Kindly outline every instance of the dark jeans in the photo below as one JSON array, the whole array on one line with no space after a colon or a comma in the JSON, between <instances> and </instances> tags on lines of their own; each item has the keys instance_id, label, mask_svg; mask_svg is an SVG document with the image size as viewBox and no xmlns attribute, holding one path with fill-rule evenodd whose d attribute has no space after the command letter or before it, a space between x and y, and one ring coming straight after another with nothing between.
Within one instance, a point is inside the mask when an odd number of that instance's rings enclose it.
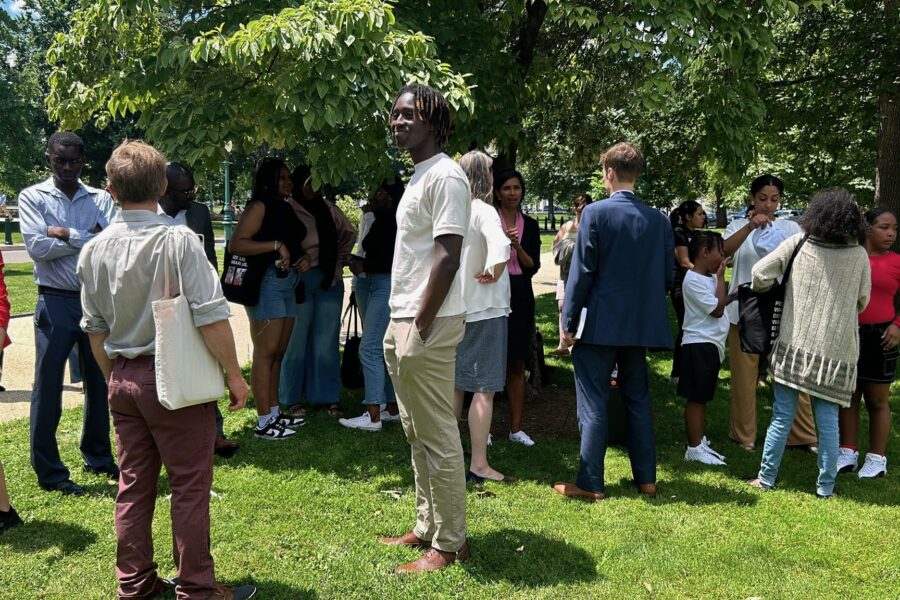
<instances>
[{"instance_id":1,"label":"dark jeans","mask_svg":"<svg viewBox=\"0 0 900 600\"><path fill-rule=\"evenodd\" d=\"M62 411L62 390L65 366L73 347L77 346L86 390L83 426L80 448L85 463L96 469L114 464L109 436L109 419L106 381L92 354L88 336L80 328L79 324L82 314L80 299L76 294L65 295L47 292L39 294L34 316L36 345L35 377L31 402L30 427L31 463L41 485L51 486L70 478L70 473L61 460L56 439L56 434Z\"/></svg>"},{"instance_id":2,"label":"dark jeans","mask_svg":"<svg viewBox=\"0 0 900 600\"><path fill-rule=\"evenodd\" d=\"M682 360L682 348L683 326L685 315L685 307L680 283L678 288L670 292L670 296L678 324L678 329L676 339L674 344L672 368L671 367L670 377L679 377L680 375Z\"/></svg>"},{"instance_id":3,"label":"dark jeans","mask_svg":"<svg viewBox=\"0 0 900 600\"><path fill-rule=\"evenodd\" d=\"M618 364L618 385L625 405L629 453L634 481L639 484L656 483L656 464L655 443L646 358L646 348L601 346L578 342L572 352L575 375L578 419L581 438L580 465L576 483L581 489L594 492L604 492L604 462L608 441L608 426L607 409L610 379L613 370Z\"/></svg>"},{"instance_id":4,"label":"dark jeans","mask_svg":"<svg viewBox=\"0 0 900 600\"><path fill-rule=\"evenodd\" d=\"M115 509L115 525L117 541L116 574L120 585L119 598L148 598L161 591L153 555L152 523L161 466L166 466L171 491L171 510L174 563L181 581L176 591L180 600L208 598L215 590L214 566L210 551L209 497L212 479L212 460L214 441L214 403L206 403L172 411L166 409L158 402L153 356L143 356L133 359L117 358L111 375L109 404L113 417L121 475Z\"/></svg>"}]
</instances>

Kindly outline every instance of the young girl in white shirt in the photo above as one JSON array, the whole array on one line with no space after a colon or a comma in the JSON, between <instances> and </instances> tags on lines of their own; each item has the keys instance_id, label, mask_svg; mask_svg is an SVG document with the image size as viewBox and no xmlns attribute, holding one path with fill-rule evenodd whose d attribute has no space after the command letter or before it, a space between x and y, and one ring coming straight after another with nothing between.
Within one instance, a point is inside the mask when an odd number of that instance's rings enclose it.
<instances>
[{"instance_id":1,"label":"young girl in white shirt","mask_svg":"<svg viewBox=\"0 0 900 600\"><path fill-rule=\"evenodd\" d=\"M704 433L706 404L713 399L729 330L729 321L725 313L725 307L732 302L727 294L724 276L725 266L722 235L714 232L704 231L695 233L689 247L689 257L694 267L685 274L682 288L685 310L682 345L683 359L677 394L687 400L685 408L685 424L688 445L683 459L690 462L698 462L709 465L725 465L725 457L711 448Z\"/></svg>"}]
</instances>

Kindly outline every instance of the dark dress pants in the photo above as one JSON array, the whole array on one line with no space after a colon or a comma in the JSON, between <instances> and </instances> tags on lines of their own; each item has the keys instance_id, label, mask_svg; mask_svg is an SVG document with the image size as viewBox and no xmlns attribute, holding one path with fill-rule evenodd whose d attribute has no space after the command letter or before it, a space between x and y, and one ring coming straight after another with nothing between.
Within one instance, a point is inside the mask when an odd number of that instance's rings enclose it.
<instances>
[{"instance_id":1,"label":"dark dress pants","mask_svg":"<svg viewBox=\"0 0 900 600\"><path fill-rule=\"evenodd\" d=\"M62 390L65 367L72 348L77 344L86 394L80 450L86 464L96 469L114 464L111 449L106 381L92 354L88 336L79 327L82 311L79 296L65 295L47 292L39 294L35 312L36 363L30 415L30 431L31 463L37 475L39 484L49 487L70 478L70 473L61 460L56 439L56 433L62 413Z\"/></svg>"},{"instance_id":2,"label":"dark dress pants","mask_svg":"<svg viewBox=\"0 0 900 600\"><path fill-rule=\"evenodd\" d=\"M613 370L618 364L618 385L625 405L629 454L634 481L638 484L656 483L656 465L655 442L646 357L646 348L602 346L578 342L572 352L576 385L577 410L581 440L580 465L576 485L582 489L593 492L604 492L604 462L608 441L608 426L607 409L610 379Z\"/></svg>"}]
</instances>

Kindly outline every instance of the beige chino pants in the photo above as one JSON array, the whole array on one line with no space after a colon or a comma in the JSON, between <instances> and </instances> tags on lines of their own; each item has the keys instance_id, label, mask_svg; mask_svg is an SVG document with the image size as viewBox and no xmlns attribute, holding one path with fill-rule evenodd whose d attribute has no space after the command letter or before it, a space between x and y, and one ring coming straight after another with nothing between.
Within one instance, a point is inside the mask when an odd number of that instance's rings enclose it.
<instances>
[{"instance_id":1,"label":"beige chino pants","mask_svg":"<svg viewBox=\"0 0 900 600\"><path fill-rule=\"evenodd\" d=\"M394 386L403 428L411 447L411 456L415 481L417 520L413 533L421 539L430 541L433 547L443 552L456 552L464 545L466 536L465 502L466 498L464 458L454 407L455 363L456 348L465 333L465 317L461 316L436 318L427 334L427 341L423 342L412 318L392 319L384 337L384 353L388 370Z\"/></svg>"},{"instance_id":2,"label":"beige chino pants","mask_svg":"<svg viewBox=\"0 0 900 600\"><path fill-rule=\"evenodd\" d=\"M728 337L731 373L730 439L742 444L755 444L757 433L757 381L759 361L759 355L745 353L741 350L739 331L737 325L731 325ZM797 411L787 442L789 446L800 445L817 444L817 437L811 403L808 393L800 392Z\"/></svg>"}]
</instances>

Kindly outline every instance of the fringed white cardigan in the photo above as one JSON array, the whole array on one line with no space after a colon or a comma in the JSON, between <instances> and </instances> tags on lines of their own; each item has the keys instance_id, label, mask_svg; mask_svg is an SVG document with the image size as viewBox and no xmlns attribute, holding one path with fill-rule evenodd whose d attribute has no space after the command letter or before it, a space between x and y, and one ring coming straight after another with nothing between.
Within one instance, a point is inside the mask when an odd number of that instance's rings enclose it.
<instances>
[{"instance_id":1,"label":"fringed white cardigan","mask_svg":"<svg viewBox=\"0 0 900 600\"><path fill-rule=\"evenodd\" d=\"M856 386L856 376L859 353L858 313L864 310L869 301L871 284L869 260L864 248L857 245L835 245L809 238L800 250L794 262L787 286L779 336L770 355L770 370L776 382L846 407ZM752 271L752 288L757 291L769 289L783 274L792 253L802 238L802 234L796 234L786 240L774 251L757 262Z\"/></svg>"}]
</instances>

